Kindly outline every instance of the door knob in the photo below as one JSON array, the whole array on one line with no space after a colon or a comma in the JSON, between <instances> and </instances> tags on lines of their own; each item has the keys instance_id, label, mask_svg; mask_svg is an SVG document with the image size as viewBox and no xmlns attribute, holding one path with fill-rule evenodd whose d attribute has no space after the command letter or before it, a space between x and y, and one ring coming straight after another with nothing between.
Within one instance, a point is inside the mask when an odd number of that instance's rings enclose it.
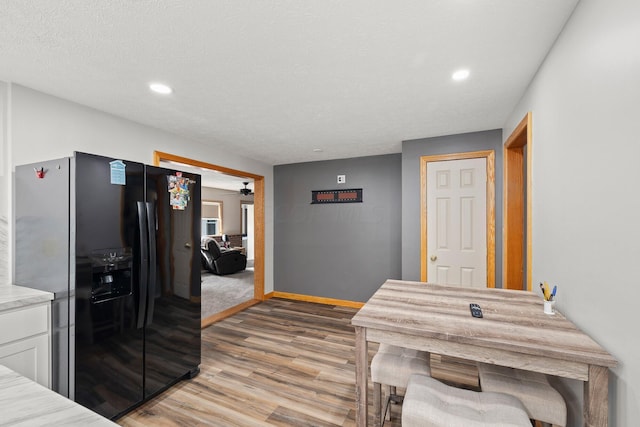
<instances>
[{"instance_id":1,"label":"door knob","mask_svg":"<svg viewBox=\"0 0 640 427\"><path fill-rule=\"evenodd\" d=\"M437 256L436 255L432 255L430 258L431 261L434 262L437 260Z\"/></svg>"},{"instance_id":2,"label":"door knob","mask_svg":"<svg viewBox=\"0 0 640 427\"><path fill-rule=\"evenodd\" d=\"M191 244L189 243L185 243L185 247L187 248L191 248Z\"/></svg>"}]
</instances>

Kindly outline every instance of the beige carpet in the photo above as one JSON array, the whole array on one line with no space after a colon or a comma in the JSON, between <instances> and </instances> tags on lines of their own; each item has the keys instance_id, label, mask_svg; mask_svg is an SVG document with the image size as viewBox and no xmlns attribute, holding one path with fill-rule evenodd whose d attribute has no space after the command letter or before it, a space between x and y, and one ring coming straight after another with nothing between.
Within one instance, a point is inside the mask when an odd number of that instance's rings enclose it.
<instances>
[{"instance_id":1,"label":"beige carpet","mask_svg":"<svg viewBox=\"0 0 640 427\"><path fill-rule=\"evenodd\" d=\"M202 272L202 282L201 289L202 295L201 302L201 306L202 319L223 311L246 301L253 299L254 291L254 272L252 267L248 267L245 271L223 276L219 276L208 272Z\"/></svg>"}]
</instances>

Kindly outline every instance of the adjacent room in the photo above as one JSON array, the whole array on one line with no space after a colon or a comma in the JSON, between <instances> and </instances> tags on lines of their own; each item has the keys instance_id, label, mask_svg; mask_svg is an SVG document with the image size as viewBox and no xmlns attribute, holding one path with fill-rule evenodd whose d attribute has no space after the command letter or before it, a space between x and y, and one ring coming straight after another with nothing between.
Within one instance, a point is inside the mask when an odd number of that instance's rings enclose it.
<instances>
[{"instance_id":1,"label":"adjacent room","mask_svg":"<svg viewBox=\"0 0 640 427\"><path fill-rule=\"evenodd\" d=\"M201 174L208 176L204 179L201 222L201 260L202 264L201 281L201 304L203 326L210 324L219 319L224 312L239 306L243 308L254 299L254 271L253 192L248 186L253 183L241 177L239 178L201 170Z\"/></svg>"},{"instance_id":2,"label":"adjacent room","mask_svg":"<svg viewBox=\"0 0 640 427\"><path fill-rule=\"evenodd\" d=\"M640 3L626 0L346 1L170 1L0 0L0 425L22 422L32 425L391 426L454 425L633 426L640 417L640 342L633 328L640 287L629 268L640 255L638 140L633 123L640 112ZM455 401L461 411L441 406L442 401Z\"/></svg>"}]
</instances>

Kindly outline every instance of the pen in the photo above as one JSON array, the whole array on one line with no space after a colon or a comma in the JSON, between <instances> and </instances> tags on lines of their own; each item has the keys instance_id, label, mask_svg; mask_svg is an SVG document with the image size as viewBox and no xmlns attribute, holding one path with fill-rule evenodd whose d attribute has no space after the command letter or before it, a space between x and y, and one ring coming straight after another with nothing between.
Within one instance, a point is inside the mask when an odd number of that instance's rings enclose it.
<instances>
[{"instance_id":1,"label":"pen","mask_svg":"<svg viewBox=\"0 0 640 427\"><path fill-rule=\"evenodd\" d=\"M546 285L546 281L544 286L541 281L540 283L540 287L542 291L543 295L543 298L548 301L549 299L548 287L545 286Z\"/></svg>"},{"instance_id":2,"label":"pen","mask_svg":"<svg viewBox=\"0 0 640 427\"><path fill-rule=\"evenodd\" d=\"M545 299L548 301L550 301L551 298L550 291L547 281L545 281L544 284L544 289Z\"/></svg>"},{"instance_id":3,"label":"pen","mask_svg":"<svg viewBox=\"0 0 640 427\"><path fill-rule=\"evenodd\" d=\"M550 299L552 300L555 297L557 289L557 285L554 285L551 295Z\"/></svg>"}]
</instances>

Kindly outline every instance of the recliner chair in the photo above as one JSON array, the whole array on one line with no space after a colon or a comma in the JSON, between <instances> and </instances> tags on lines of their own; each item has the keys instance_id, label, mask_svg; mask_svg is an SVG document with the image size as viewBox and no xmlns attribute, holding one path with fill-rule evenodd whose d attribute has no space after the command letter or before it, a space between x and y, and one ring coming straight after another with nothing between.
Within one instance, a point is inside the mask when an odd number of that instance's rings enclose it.
<instances>
[{"instance_id":1,"label":"recliner chair","mask_svg":"<svg viewBox=\"0 0 640 427\"><path fill-rule=\"evenodd\" d=\"M211 238L202 239L201 246L201 259L203 267L207 270L215 274L222 275L232 274L246 269L247 257L239 251L231 250L222 250L216 240Z\"/></svg>"}]
</instances>

